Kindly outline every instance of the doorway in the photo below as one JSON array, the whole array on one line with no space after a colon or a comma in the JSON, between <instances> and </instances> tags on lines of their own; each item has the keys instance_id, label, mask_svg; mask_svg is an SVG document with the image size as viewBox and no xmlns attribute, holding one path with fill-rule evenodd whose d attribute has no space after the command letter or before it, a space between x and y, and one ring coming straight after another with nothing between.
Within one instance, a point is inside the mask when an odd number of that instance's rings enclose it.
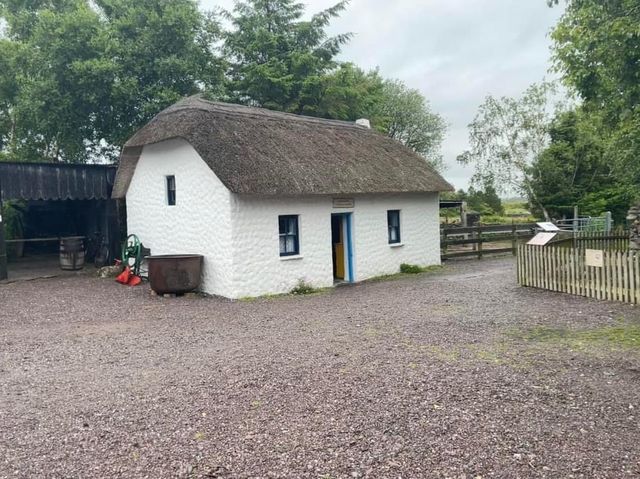
<instances>
[{"instance_id":1,"label":"doorway","mask_svg":"<svg viewBox=\"0 0 640 479\"><path fill-rule=\"evenodd\" d=\"M351 217L351 213L343 213L339 214L331 214L332 257L334 281L339 282L353 282L353 257Z\"/></svg>"}]
</instances>

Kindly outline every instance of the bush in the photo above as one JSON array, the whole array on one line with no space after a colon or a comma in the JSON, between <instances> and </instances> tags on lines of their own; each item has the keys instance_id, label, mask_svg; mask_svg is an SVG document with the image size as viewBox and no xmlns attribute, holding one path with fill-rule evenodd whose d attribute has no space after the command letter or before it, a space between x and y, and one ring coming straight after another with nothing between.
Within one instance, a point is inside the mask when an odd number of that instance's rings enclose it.
<instances>
[{"instance_id":1,"label":"bush","mask_svg":"<svg viewBox=\"0 0 640 479\"><path fill-rule=\"evenodd\" d=\"M426 268L417 265L413 265L404 263L400 265L400 272L406 274L416 274L421 273L426 271Z\"/></svg>"},{"instance_id":2,"label":"bush","mask_svg":"<svg viewBox=\"0 0 640 479\"><path fill-rule=\"evenodd\" d=\"M19 201L12 201L3 203L3 207L0 213L2 216L5 235L5 240L19 240L24 238L24 222L26 210L26 203ZM24 242L12 243L7 245L7 254L9 259L13 259L22 257L24 252Z\"/></svg>"},{"instance_id":3,"label":"bush","mask_svg":"<svg viewBox=\"0 0 640 479\"><path fill-rule=\"evenodd\" d=\"M299 295L306 295L315 293L319 291L319 290L315 288L311 285L307 283L303 280L300 280L297 285L297 286L293 288L290 292L290 294Z\"/></svg>"},{"instance_id":4,"label":"bush","mask_svg":"<svg viewBox=\"0 0 640 479\"><path fill-rule=\"evenodd\" d=\"M11 240L23 238L24 230L24 217L26 210L26 205L22 202L8 201L3 204L3 210L1 213L3 217L6 239Z\"/></svg>"}]
</instances>

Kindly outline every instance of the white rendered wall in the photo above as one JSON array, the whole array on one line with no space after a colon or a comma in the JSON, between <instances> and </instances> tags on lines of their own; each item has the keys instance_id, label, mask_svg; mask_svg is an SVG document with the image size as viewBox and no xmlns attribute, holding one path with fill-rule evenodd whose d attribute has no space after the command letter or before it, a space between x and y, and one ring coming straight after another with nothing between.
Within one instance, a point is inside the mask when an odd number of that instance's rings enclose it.
<instances>
[{"instance_id":1,"label":"white rendered wall","mask_svg":"<svg viewBox=\"0 0 640 479\"><path fill-rule=\"evenodd\" d=\"M251 197L244 195L234 195L232 210L234 256L233 260L234 278L234 298L245 297L288 292L302 280L316 287L333 286L332 246L331 241L331 199L326 197L280 198ZM299 237L300 255L295 257L279 257L279 215L299 215Z\"/></svg>"},{"instance_id":2,"label":"white rendered wall","mask_svg":"<svg viewBox=\"0 0 640 479\"><path fill-rule=\"evenodd\" d=\"M352 228L355 281L361 281L374 276L398 272L401 262L423 266L440 264L439 221L438 193L425 194L373 195L356 196L354 209L334 209L332 197L276 198L255 197L244 195L232 195L233 261L233 298L289 292L301 279L316 287L332 286L333 280L331 234L331 213L352 213ZM300 241L300 257L279 257L278 215L299 215ZM392 246L388 244L387 212L390 208L400 210L402 246Z\"/></svg>"},{"instance_id":3,"label":"white rendered wall","mask_svg":"<svg viewBox=\"0 0 640 479\"><path fill-rule=\"evenodd\" d=\"M353 217L354 257L355 261L355 280L359 281L379 275L397 273L402 263L424 266L440 264L439 196L436 193L428 194L374 195L356 199ZM400 210L401 241L400 245L390 245L388 241L387 210Z\"/></svg>"},{"instance_id":4,"label":"white rendered wall","mask_svg":"<svg viewBox=\"0 0 640 479\"><path fill-rule=\"evenodd\" d=\"M231 194L190 145L182 140L171 140L144 147L126 196L128 232L138 235L145 246L151 249L152 255L171 254L205 254L202 290L208 293L229 297L233 297L232 280L231 230L230 210ZM176 175L176 206L168 206L166 195L166 179L167 175Z\"/></svg>"}]
</instances>

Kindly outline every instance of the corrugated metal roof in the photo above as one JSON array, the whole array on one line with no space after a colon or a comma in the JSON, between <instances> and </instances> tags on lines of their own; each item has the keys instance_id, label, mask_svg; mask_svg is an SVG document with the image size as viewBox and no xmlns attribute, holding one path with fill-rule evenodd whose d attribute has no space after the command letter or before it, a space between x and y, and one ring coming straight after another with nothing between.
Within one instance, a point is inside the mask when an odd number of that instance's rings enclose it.
<instances>
[{"instance_id":1,"label":"corrugated metal roof","mask_svg":"<svg viewBox=\"0 0 640 479\"><path fill-rule=\"evenodd\" d=\"M0 162L0 187L3 200L19 199L26 200L95 200L110 199L116 171L116 167L111 165L86 165L43 163L24 163Z\"/></svg>"}]
</instances>

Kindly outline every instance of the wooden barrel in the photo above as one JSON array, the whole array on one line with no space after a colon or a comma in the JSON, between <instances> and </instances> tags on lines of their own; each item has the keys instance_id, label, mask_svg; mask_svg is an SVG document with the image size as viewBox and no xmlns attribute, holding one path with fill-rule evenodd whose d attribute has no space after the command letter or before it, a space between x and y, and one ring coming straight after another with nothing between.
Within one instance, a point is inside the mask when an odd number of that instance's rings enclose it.
<instances>
[{"instance_id":1,"label":"wooden barrel","mask_svg":"<svg viewBox=\"0 0 640 479\"><path fill-rule=\"evenodd\" d=\"M60 266L62 270L68 270L73 271L82 269L84 267L85 259L85 252L82 238L74 237L70 238L61 238L60 243Z\"/></svg>"}]
</instances>

